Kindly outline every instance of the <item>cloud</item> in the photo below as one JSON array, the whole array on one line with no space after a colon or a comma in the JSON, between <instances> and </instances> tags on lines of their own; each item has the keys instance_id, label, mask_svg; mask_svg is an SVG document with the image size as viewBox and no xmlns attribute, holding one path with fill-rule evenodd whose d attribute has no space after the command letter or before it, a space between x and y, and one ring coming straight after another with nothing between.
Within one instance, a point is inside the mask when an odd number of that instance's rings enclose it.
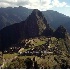
<instances>
[{"instance_id":1,"label":"cloud","mask_svg":"<svg viewBox=\"0 0 70 70\"><path fill-rule=\"evenodd\" d=\"M67 3L65 2L60 3L59 0L53 0L52 3L53 6L56 7L66 7Z\"/></svg>"},{"instance_id":2,"label":"cloud","mask_svg":"<svg viewBox=\"0 0 70 70\"><path fill-rule=\"evenodd\" d=\"M0 7L6 7L11 6L7 3L0 2Z\"/></svg>"},{"instance_id":3,"label":"cloud","mask_svg":"<svg viewBox=\"0 0 70 70\"><path fill-rule=\"evenodd\" d=\"M17 0L0 0L0 7L13 7L18 6L16 5L17 1Z\"/></svg>"},{"instance_id":4,"label":"cloud","mask_svg":"<svg viewBox=\"0 0 70 70\"><path fill-rule=\"evenodd\" d=\"M66 2L61 2L58 0L0 0L0 7L4 7L13 6L11 7L17 6L15 7L21 6L26 7L32 9L46 10L50 9L54 7L70 7L70 6L68 6Z\"/></svg>"},{"instance_id":5,"label":"cloud","mask_svg":"<svg viewBox=\"0 0 70 70\"><path fill-rule=\"evenodd\" d=\"M25 5L25 7L33 9L35 8L36 9L42 10L46 10L50 8L52 8L51 1L52 0L29 0L29 4L27 5Z\"/></svg>"},{"instance_id":6,"label":"cloud","mask_svg":"<svg viewBox=\"0 0 70 70\"><path fill-rule=\"evenodd\" d=\"M69 5L66 5L66 7L70 7Z\"/></svg>"}]
</instances>

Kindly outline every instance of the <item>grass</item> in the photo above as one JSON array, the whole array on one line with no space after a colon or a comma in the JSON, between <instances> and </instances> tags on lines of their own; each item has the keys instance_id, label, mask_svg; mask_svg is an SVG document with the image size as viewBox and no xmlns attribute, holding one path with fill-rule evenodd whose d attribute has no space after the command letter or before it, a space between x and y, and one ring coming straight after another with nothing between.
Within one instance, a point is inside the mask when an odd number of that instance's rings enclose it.
<instances>
[{"instance_id":1,"label":"grass","mask_svg":"<svg viewBox=\"0 0 70 70\"><path fill-rule=\"evenodd\" d=\"M34 46L38 46L46 43L45 41L39 41L37 43L33 43L36 45Z\"/></svg>"},{"instance_id":2,"label":"grass","mask_svg":"<svg viewBox=\"0 0 70 70\"><path fill-rule=\"evenodd\" d=\"M52 70L55 65L58 65L58 63L54 60L54 57L56 57L58 61L60 62L61 59L66 59L67 60L68 58L65 56L64 55L60 55L58 56L58 55L51 55L51 54L49 54L45 56L45 59L36 56L18 56L19 59L21 59L21 60L25 60L26 58L30 58L33 59L33 57L35 57L36 60L38 64L39 64L40 66L44 66L46 68L50 67ZM10 54L5 54L5 57L7 55L7 57L6 58L8 58L8 56L14 57L16 55L12 54L12 56ZM10 64L11 62L7 64ZM70 60L69 63L70 63ZM69 58L70 59L70 58Z\"/></svg>"},{"instance_id":3,"label":"grass","mask_svg":"<svg viewBox=\"0 0 70 70\"><path fill-rule=\"evenodd\" d=\"M19 56L18 57L18 58L26 60L24 59L29 58L33 59L33 57L35 57L36 60L39 65L42 65L46 67L51 66L52 69L53 67L53 65L57 64L54 60L54 55L49 55L45 56L45 59L35 56ZM49 60L48 58L49 56Z\"/></svg>"},{"instance_id":4,"label":"grass","mask_svg":"<svg viewBox=\"0 0 70 70\"><path fill-rule=\"evenodd\" d=\"M32 48L27 48L26 50L25 48L23 52L27 52L26 51L31 49Z\"/></svg>"},{"instance_id":5,"label":"grass","mask_svg":"<svg viewBox=\"0 0 70 70\"><path fill-rule=\"evenodd\" d=\"M35 46L38 46L46 43L46 42L42 37L41 41L40 39L34 39L35 43L34 41Z\"/></svg>"},{"instance_id":6,"label":"grass","mask_svg":"<svg viewBox=\"0 0 70 70\"><path fill-rule=\"evenodd\" d=\"M29 58L33 59L33 57L36 57L34 56L18 56L18 58L26 60L24 59Z\"/></svg>"},{"instance_id":7,"label":"grass","mask_svg":"<svg viewBox=\"0 0 70 70\"><path fill-rule=\"evenodd\" d=\"M3 54L3 57L6 59L10 59L18 55L17 53L12 53L14 54Z\"/></svg>"},{"instance_id":8,"label":"grass","mask_svg":"<svg viewBox=\"0 0 70 70\"><path fill-rule=\"evenodd\" d=\"M48 68L49 65L51 68L53 68L53 66L58 65L57 62L54 59L55 56L59 62L61 59L66 59L66 60L68 59L69 60L70 58L67 58L67 56L65 54L62 54L62 55L51 55L51 54L50 55L47 55L45 56L45 59L36 56L18 56L18 58L23 59L25 60L26 58L30 58L33 59L33 57L36 57L36 60L38 64L44 66ZM45 44L48 39L48 38L41 38L41 40L40 39L33 39L34 41L33 42L34 43L34 47L39 46L39 45ZM18 55L17 53L14 53L14 54L3 54L3 55L5 59L9 59L12 58ZM59 44L60 46L59 47L61 49L63 48L63 50L65 51L66 48L66 46L65 47L64 40L63 39L59 39ZM57 39L53 37L51 39L54 42L50 44L51 45L51 47L55 47L56 44L57 44ZM24 49L24 52L31 49L31 47L27 49ZM69 64L70 64L70 61L69 61ZM65 52L65 53L67 53ZM63 52L64 53L64 52Z\"/></svg>"}]
</instances>

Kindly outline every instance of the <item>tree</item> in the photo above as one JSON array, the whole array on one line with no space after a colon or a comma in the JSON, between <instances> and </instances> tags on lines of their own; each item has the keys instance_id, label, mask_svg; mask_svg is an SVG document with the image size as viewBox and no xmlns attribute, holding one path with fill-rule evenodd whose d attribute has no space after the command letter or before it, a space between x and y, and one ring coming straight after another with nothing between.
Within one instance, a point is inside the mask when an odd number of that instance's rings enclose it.
<instances>
[{"instance_id":1,"label":"tree","mask_svg":"<svg viewBox=\"0 0 70 70\"><path fill-rule=\"evenodd\" d=\"M26 58L24 62L26 66L26 69L30 69L34 66L32 66L33 64L33 60L32 62L31 58L27 58L27 60Z\"/></svg>"},{"instance_id":2,"label":"tree","mask_svg":"<svg viewBox=\"0 0 70 70\"><path fill-rule=\"evenodd\" d=\"M36 60L35 62L35 56L33 59L33 64L34 64L33 68L35 69L39 69L37 62Z\"/></svg>"},{"instance_id":3,"label":"tree","mask_svg":"<svg viewBox=\"0 0 70 70\"><path fill-rule=\"evenodd\" d=\"M37 62L38 61L34 61L34 69L39 69Z\"/></svg>"}]
</instances>

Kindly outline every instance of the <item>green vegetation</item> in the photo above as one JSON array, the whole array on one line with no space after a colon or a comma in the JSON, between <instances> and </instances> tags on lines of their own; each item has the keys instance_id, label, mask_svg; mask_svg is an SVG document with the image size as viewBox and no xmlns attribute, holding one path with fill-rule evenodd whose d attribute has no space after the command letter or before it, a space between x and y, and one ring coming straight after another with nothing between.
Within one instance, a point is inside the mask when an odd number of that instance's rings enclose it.
<instances>
[{"instance_id":1,"label":"green vegetation","mask_svg":"<svg viewBox=\"0 0 70 70\"><path fill-rule=\"evenodd\" d=\"M17 53L11 54L7 53L9 54L3 54L3 56L5 59L9 59L13 58L18 55Z\"/></svg>"},{"instance_id":2,"label":"green vegetation","mask_svg":"<svg viewBox=\"0 0 70 70\"><path fill-rule=\"evenodd\" d=\"M4 68L11 69L15 69L13 68L17 69L21 69L25 68L24 60L17 57L16 59L12 59L12 61L11 62L6 64L4 67Z\"/></svg>"},{"instance_id":3,"label":"green vegetation","mask_svg":"<svg viewBox=\"0 0 70 70\"><path fill-rule=\"evenodd\" d=\"M37 43L33 43L36 45L34 46L38 46L46 43L45 41L39 41Z\"/></svg>"},{"instance_id":4,"label":"green vegetation","mask_svg":"<svg viewBox=\"0 0 70 70\"><path fill-rule=\"evenodd\" d=\"M41 48L39 50L43 47L39 47L42 46L44 44L48 43L48 41L49 39L49 46L51 46L51 48L56 48L57 47L58 49L59 50L55 49L57 51L61 51L61 54L51 54L49 53L45 55L43 53L43 56L39 57L34 55L32 56L33 55L29 56L25 55L27 56L18 55L18 53L9 54L5 54L3 55L6 60L6 65L5 63L4 68L11 68L9 69L20 68L18 69L29 68L27 67L28 65L27 64L30 60L32 64L33 62L33 58L35 57L37 67L41 68L42 70L42 68L47 69L47 68L50 69L58 69L56 68L60 69L63 68L61 69L65 68L69 68L70 64L70 54L67 53L67 47L66 47L64 39L60 39L62 38L58 39L54 37L52 37L51 36L50 41L49 38L43 38L45 37L41 38L43 37L39 38L32 39L30 44L34 44L34 48ZM24 52L28 51L26 50L30 50L33 48L31 47L27 48L24 48ZM47 50L49 49L47 48L46 48ZM51 52L54 52L54 49L53 51ZM29 59L29 60L26 59L30 58ZM44 55L44 59L43 57ZM32 68L31 66L30 68ZM7 61L8 60L10 61Z\"/></svg>"},{"instance_id":5,"label":"green vegetation","mask_svg":"<svg viewBox=\"0 0 70 70\"><path fill-rule=\"evenodd\" d=\"M60 69L61 68L62 60L65 60L66 61L68 66L70 65L70 59L69 61L70 58L67 58L67 56L61 55L57 56L59 55L52 55L48 54L50 55L45 56L45 59L35 56L18 56L18 58L14 60L12 60L8 65L7 63L8 66L4 68L10 68L11 69L18 68L16 69L20 68L18 69L26 68L24 61L26 61L27 58L30 58L31 60L35 57L36 60L40 69L40 67L49 68L53 69L52 68L54 69L55 68L59 68Z\"/></svg>"}]
</instances>

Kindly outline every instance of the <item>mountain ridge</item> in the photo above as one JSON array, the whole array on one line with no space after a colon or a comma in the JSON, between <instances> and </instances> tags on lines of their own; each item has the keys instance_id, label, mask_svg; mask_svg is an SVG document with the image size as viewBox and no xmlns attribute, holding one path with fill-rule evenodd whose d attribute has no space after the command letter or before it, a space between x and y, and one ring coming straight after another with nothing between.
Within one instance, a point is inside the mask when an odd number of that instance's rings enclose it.
<instances>
[{"instance_id":1,"label":"mountain ridge","mask_svg":"<svg viewBox=\"0 0 70 70\"><path fill-rule=\"evenodd\" d=\"M29 14L29 16L26 20L19 23L14 24L6 27L1 30L0 33L1 37L1 41L2 47L4 47L5 50L7 48L5 47L11 46L13 44L18 43L19 40L22 39L28 38L37 37L41 35L42 35L43 31L47 28L48 28L48 31L50 27L48 26L47 21L39 10L36 11L35 9L31 14L30 16Z\"/></svg>"},{"instance_id":2,"label":"mountain ridge","mask_svg":"<svg viewBox=\"0 0 70 70\"><path fill-rule=\"evenodd\" d=\"M11 8L13 7L9 7L7 8L0 8L0 16L1 14L0 18L4 20L1 21L0 19L0 30L5 27L11 25L15 23L18 23L26 19L31 13L33 9L28 9L24 7L17 7ZM70 21L70 17L64 15L55 11L49 10L46 11L42 11L42 12L46 19L49 24L56 29L59 25L64 25L64 26L70 34L70 24L69 26ZM3 17L2 18L2 16L3 16ZM16 19L15 20L15 18L16 18Z\"/></svg>"}]
</instances>

